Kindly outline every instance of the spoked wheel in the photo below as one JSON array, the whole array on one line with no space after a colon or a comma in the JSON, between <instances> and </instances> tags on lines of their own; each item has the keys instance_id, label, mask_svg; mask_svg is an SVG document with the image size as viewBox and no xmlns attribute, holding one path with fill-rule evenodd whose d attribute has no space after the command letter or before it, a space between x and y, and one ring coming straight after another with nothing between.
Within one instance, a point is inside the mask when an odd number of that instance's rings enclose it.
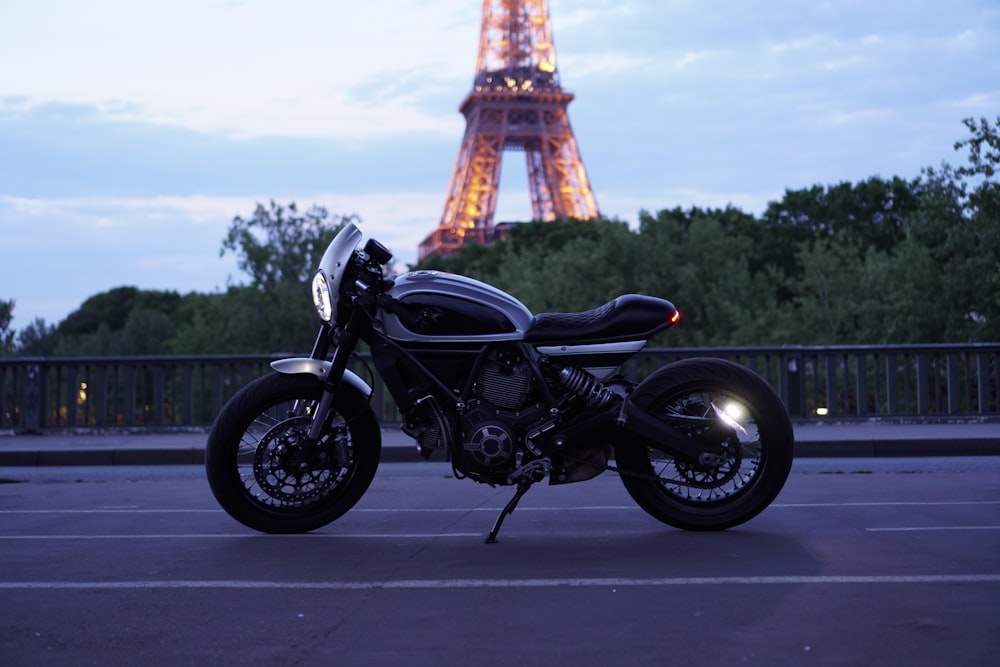
<instances>
[{"instance_id":1,"label":"spoked wheel","mask_svg":"<svg viewBox=\"0 0 1000 667\"><path fill-rule=\"evenodd\" d=\"M254 529L270 533L297 533L316 529L333 521L353 506L370 485L378 465L381 447L381 433L376 420L364 397L354 388L345 384L338 390L330 418L315 450L304 447L312 421L312 416L322 396L322 383L311 374L288 375L275 373L255 380L239 391L220 413L210 434L206 450L206 470L211 489L222 507L237 520Z\"/></svg>"},{"instance_id":2,"label":"spoked wheel","mask_svg":"<svg viewBox=\"0 0 1000 667\"><path fill-rule=\"evenodd\" d=\"M742 366L719 359L698 358L676 362L658 370L638 386L632 394L631 401L655 415L680 417L672 422L688 436L720 444L715 451L696 462L677 459L657 449L620 443L615 449L623 485L640 507L664 523L687 530L722 530L742 523L754 517L769 505L781 490L790 470L793 454L793 432L786 410L774 390L757 375ZM701 418L688 427L683 426L684 417ZM714 423L705 427L704 417Z\"/></svg>"}]
</instances>

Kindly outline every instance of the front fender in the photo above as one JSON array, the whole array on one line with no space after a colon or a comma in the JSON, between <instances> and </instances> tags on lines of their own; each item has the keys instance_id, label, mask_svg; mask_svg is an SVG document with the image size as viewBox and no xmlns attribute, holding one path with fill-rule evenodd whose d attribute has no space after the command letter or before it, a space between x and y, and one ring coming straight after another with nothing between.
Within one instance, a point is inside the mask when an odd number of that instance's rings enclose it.
<instances>
[{"instance_id":1,"label":"front fender","mask_svg":"<svg viewBox=\"0 0 1000 667\"><path fill-rule=\"evenodd\" d=\"M332 364L330 361L301 357L299 358L288 358L275 361L270 364L271 368L279 373L290 374L309 373L321 380L326 380ZM362 393L365 397L370 397L373 393L372 388L356 374L349 370L345 370L343 380Z\"/></svg>"}]
</instances>

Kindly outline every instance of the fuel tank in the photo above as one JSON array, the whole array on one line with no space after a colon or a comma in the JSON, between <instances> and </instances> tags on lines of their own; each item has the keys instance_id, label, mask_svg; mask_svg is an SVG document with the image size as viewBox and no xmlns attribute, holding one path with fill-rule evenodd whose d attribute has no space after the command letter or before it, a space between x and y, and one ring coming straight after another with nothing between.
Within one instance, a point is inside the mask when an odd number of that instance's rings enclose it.
<instances>
[{"instance_id":1,"label":"fuel tank","mask_svg":"<svg viewBox=\"0 0 1000 667\"><path fill-rule=\"evenodd\" d=\"M464 342L517 341L522 339L532 320L532 313L516 298L490 285L464 276L436 271L415 271L398 276L387 294L395 300L388 309L383 310L379 317L383 330L391 339L409 342Z\"/></svg>"}]
</instances>

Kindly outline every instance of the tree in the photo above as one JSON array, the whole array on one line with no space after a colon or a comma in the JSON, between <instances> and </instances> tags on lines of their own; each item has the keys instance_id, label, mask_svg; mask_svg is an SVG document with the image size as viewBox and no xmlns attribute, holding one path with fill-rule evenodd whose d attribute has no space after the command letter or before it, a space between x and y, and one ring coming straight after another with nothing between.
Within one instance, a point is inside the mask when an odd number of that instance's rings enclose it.
<instances>
[{"instance_id":1,"label":"tree","mask_svg":"<svg viewBox=\"0 0 1000 667\"><path fill-rule=\"evenodd\" d=\"M979 250L975 258L969 258L976 266L969 270L981 270L977 281L980 291L972 308L972 316L981 326L978 340L1000 340L1000 182L997 177L1000 170L1000 114L992 125L983 117L977 122L972 119L963 121L973 137L956 143L955 150L968 149L968 164L958 169L959 176L965 178L968 194L966 209L970 229L966 232L978 242Z\"/></svg>"},{"instance_id":2,"label":"tree","mask_svg":"<svg viewBox=\"0 0 1000 667\"><path fill-rule=\"evenodd\" d=\"M993 127L986 118L980 118L978 122L971 118L964 119L963 123L973 136L967 139L956 142L954 146L956 151L967 147L969 151L968 161L970 166L961 167L957 172L963 176L982 176L986 182L996 183L995 178L1000 167L1000 114L998 116Z\"/></svg>"},{"instance_id":3,"label":"tree","mask_svg":"<svg viewBox=\"0 0 1000 667\"><path fill-rule=\"evenodd\" d=\"M638 291L671 300L681 312L680 325L667 335L673 345L743 345L787 342L788 327L778 308L778 294L781 283L771 268L761 261L760 248L751 234L753 217L729 206L725 209L700 209L660 211L655 217L645 212L641 213L639 230Z\"/></svg>"},{"instance_id":4,"label":"tree","mask_svg":"<svg viewBox=\"0 0 1000 667\"><path fill-rule=\"evenodd\" d=\"M0 300L0 357L10 356L14 354L16 350L14 342L15 338L15 333L11 326L15 304L15 300Z\"/></svg>"},{"instance_id":5,"label":"tree","mask_svg":"<svg viewBox=\"0 0 1000 667\"><path fill-rule=\"evenodd\" d=\"M112 331L121 331L125 326L130 314L137 309L146 309L160 312L171 318L175 316L181 297L176 291L141 290L133 286L123 286L111 289L88 298L81 306L60 323L57 329L60 336L69 337L84 335L96 332L102 324Z\"/></svg>"},{"instance_id":6,"label":"tree","mask_svg":"<svg viewBox=\"0 0 1000 667\"><path fill-rule=\"evenodd\" d=\"M308 282L328 244L347 222L360 222L356 215L337 215L332 217L324 207L314 206L301 215L294 202L285 207L279 206L272 199L269 210L259 202L251 218L235 217L223 241L220 256L230 251L236 254L239 268L250 276L250 286L260 290L268 290L281 283L303 283Z\"/></svg>"},{"instance_id":7,"label":"tree","mask_svg":"<svg viewBox=\"0 0 1000 667\"><path fill-rule=\"evenodd\" d=\"M851 344L857 342L865 294L863 262L858 257L865 251L858 248L858 242L848 237L828 237L809 243L801 244L798 259L804 270L802 279L797 286L797 295L794 300L798 325L796 335L800 343L817 345ZM870 248L870 252L880 252L874 248Z\"/></svg>"},{"instance_id":8,"label":"tree","mask_svg":"<svg viewBox=\"0 0 1000 667\"><path fill-rule=\"evenodd\" d=\"M186 312L187 319L174 339L185 348L196 340L211 341L214 347L223 344L226 352L300 352L308 350L314 341L318 323L309 291L309 282L327 246L345 224L360 221L357 215L330 215L324 207L314 206L301 215L294 203L281 207L272 200L268 209L259 203L250 218L235 217L223 241L220 256L231 251L237 256L238 267L249 276L249 285L233 284L219 300L193 302ZM192 326L209 327L215 331L214 336L190 330Z\"/></svg>"},{"instance_id":9,"label":"tree","mask_svg":"<svg viewBox=\"0 0 1000 667\"><path fill-rule=\"evenodd\" d=\"M54 355L58 343L56 335L56 325L47 325L43 318L35 318L29 325L18 333L18 350L20 355L27 356L50 356Z\"/></svg>"},{"instance_id":10,"label":"tree","mask_svg":"<svg viewBox=\"0 0 1000 667\"><path fill-rule=\"evenodd\" d=\"M580 311L594 308L625 292L634 291L634 237L625 223L607 220L580 221L574 220L561 220L547 223L539 222L524 223L511 229L506 240L498 245L501 258L494 274L481 278L521 299L533 312Z\"/></svg>"},{"instance_id":11,"label":"tree","mask_svg":"<svg viewBox=\"0 0 1000 667\"><path fill-rule=\"evenodd\" d=\"M91 296L55 328L54 334L37 328L30 336L34 346L49 350L61 356L104 356L166 354L172 352L167 342L174 332L174 321L182 297L175 291L141 290L133 286L122 286ZM44 334L49 339L39 338Z\"/></svg>"}]
</instances>

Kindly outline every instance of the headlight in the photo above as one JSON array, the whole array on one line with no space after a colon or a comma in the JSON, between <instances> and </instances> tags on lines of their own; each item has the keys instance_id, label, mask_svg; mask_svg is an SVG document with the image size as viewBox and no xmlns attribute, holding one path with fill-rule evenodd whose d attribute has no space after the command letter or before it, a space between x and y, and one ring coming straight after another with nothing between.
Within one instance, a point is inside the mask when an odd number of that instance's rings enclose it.
<instances>
[{"instance_id":1,"label":"headlight","mask_svg":"<svg viewBox=\"0 0 1000 667\"><path fill-rule=\"evenodd\" d=\"M322 272L317 272L314 277L312 283L312 296L314 304L319 315L322 320L329 322L333 316L333 307L331 294L325 277Z\"/></svg>"}]
</instances>

